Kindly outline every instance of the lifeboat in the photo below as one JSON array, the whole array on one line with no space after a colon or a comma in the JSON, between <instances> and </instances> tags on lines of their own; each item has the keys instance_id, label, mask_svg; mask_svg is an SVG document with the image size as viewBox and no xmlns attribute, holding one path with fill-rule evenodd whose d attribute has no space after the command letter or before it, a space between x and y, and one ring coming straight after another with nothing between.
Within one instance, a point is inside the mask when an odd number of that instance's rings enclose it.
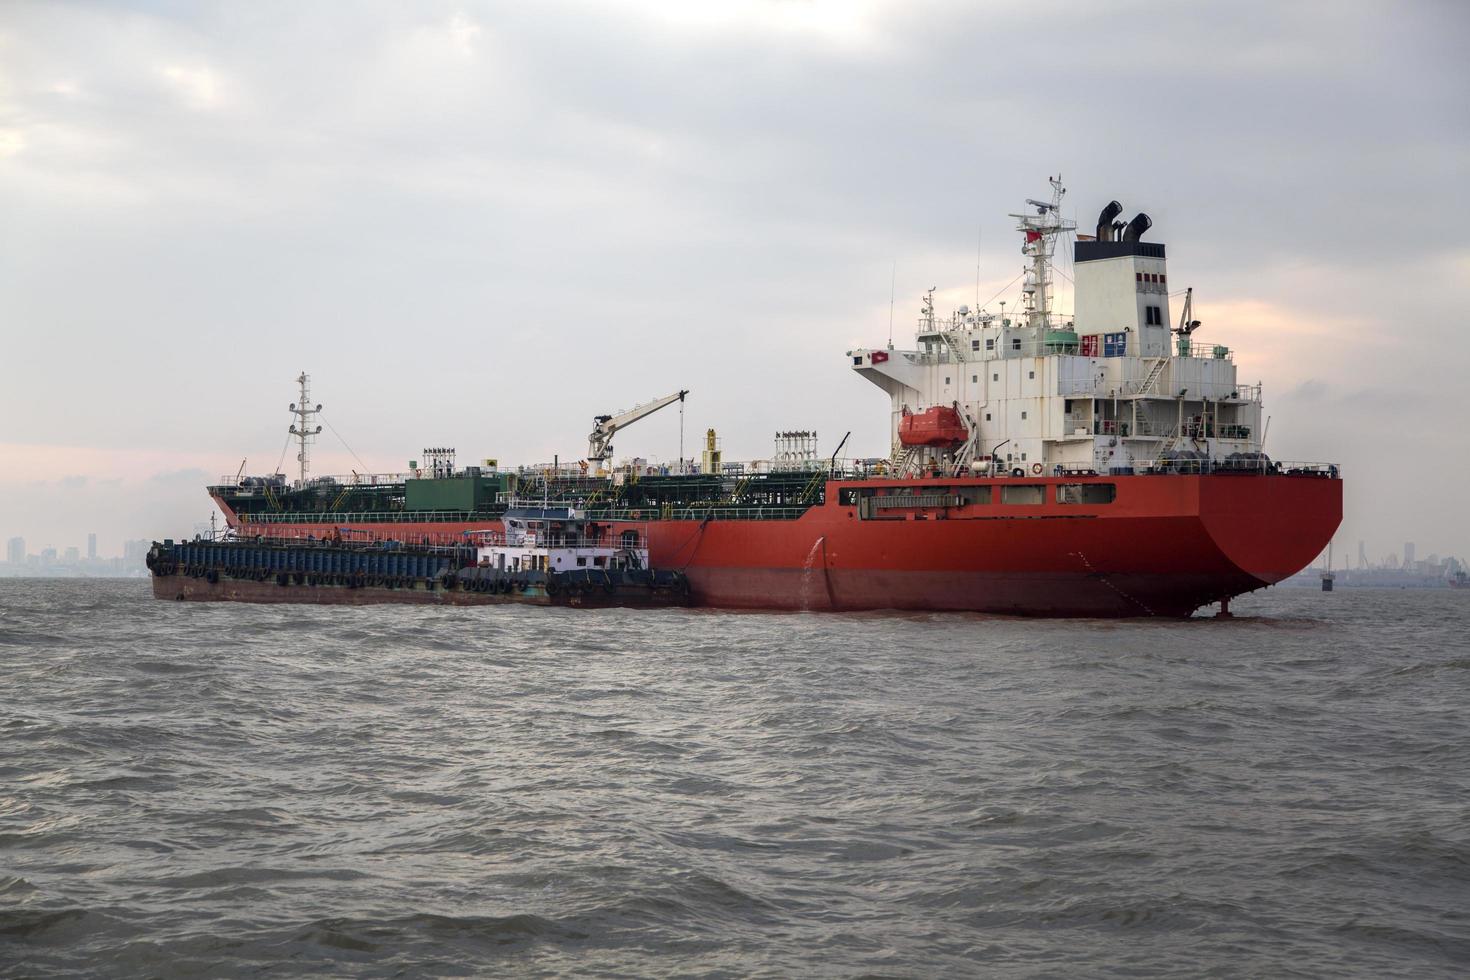
<instances>
[{"instance_id":1,"label":"lifeboat","mask_svg":"<svg viewBox=\"0 0 1470 980\"><path fill-rule=\"evenodd\" d=\"M949 447L964 443L968 437L968 430L957 410L950 407L935 406L917 414L911 413L906 409L899 425L899 438L902 445L911 446Z\"/></svg>"}]
</instances>

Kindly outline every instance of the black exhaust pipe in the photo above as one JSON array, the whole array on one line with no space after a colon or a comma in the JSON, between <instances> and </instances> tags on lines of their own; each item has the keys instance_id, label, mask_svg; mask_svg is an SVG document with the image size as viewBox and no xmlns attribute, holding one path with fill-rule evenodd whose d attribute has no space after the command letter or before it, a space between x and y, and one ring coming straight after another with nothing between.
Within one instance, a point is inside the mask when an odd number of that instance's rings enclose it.
<instances>
[{"instance_id":1,"label":"black exhaust pipe","mask_svg":"<svg viewBox=\"0 0 1470 980\"><path fill-rule=\"evenodd\" d=\"M1098 219L1095 238L1099 241L1112 241L1112 222L1122 210L1120 203L1115 200L1108 203L1101 212Z\"/></svg>"},{"instance_id":2,"label":"black exhaust pipe","mask_svg":"<svg viewBox=\"0 0 1470 980\"><path fill-rule=\"evenodd\" d=\"M1148 231L1152 224L1151 218L1146 213L1140 212L1130 221L1123 235L1123 241L1134 242L1139 241L1142 235Z\"/></svg>"}]
</instances>

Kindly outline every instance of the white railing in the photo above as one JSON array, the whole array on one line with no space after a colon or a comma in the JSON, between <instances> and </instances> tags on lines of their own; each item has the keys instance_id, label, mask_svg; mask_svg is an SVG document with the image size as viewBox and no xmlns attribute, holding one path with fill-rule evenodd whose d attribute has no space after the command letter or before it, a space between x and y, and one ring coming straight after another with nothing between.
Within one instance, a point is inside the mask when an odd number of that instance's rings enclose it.
<instances>
[{"instance_id":1,"label":"white railing","mask_svg":"<svg viewBox=\"0 0 1470 980\"><path fill-rule=\"evenodd\" d=\"M1177 356L1190 357L1201 359L1212 359L1233 360L1233 350L1223 345L1215 345L1190 343L1184 346L1176 341L1171 347L1171 353Z\"/></svg>"},{"instance_id":2,"label":"white railing","mask_svg":"<svg viewBox=\"0 0 1470 980\"><path fill-rule=\"evenodd\" d=\"M1165 400L1174 400L1175 396L1156 383L1152 392L1141 391L1149 376L1145 374L1126 378L1119 382L1114 382L1109 379L1067 379L1059 382L1057 394L1068 397L1087 396L1099 398L1128 398L1140 395ZM1200 382L1189 386L1188 401L1197 402L1203 397L1213 402L1260 402L1262 395L1261 385L1240 385L1215 382Z\"/></svg>"}]
</instances>

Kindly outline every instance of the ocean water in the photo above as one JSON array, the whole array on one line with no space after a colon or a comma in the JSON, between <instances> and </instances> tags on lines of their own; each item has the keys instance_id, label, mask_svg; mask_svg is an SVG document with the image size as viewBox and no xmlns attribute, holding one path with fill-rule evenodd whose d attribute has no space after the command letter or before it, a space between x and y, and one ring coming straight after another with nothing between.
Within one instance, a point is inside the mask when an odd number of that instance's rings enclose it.
<instances>
[{"instance_id":1,"label":"ocean water","mask_svg":"<svg viewBox=\"0 0 1470 980\"><path fill-rule=\"evenodd\" d=\"M702 611L266 607L153 601L143 581L0 581L0 976L309 976L496 975L661 976L1467 976L1470 953L1470 594L1445 591L1278 590L1238 601L1234 621L1045 622L952 615L730 614Z\"/></svg>"}]
</instances>

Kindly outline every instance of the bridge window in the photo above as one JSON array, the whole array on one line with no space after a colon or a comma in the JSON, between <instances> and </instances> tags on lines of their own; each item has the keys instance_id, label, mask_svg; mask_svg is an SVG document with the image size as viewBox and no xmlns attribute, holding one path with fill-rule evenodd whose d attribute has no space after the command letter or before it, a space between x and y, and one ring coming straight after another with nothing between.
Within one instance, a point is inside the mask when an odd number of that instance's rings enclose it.
<instances>
[{"instance_id":1,"label":"bridge window","mask_svg":"<svg viewBox=\"0 0 1470 980\"><path fill-rule=\"evenodd\" d=\"M978 351L980 347L980 341L977 339L972 339L971 343L972 351Z\"/></svg>"},{"instance_id":2,"label":"bridge window","mask_svg":"<svg viewBox=\"0 0 1470 980\"><path fill-rule=\"evenodd\" d=\"M986 351L994 351L994 338L986 338Z\"/></svg>"},{"instance_id":3,"label":"bridge window","mask_svg":"<svg viewBox=\"0 0 1470 980\"><path fill-rule=\"evenodd\" d=\"M1040 485L1004 485L1001 492L1001 503L1008 505L1041 505L1044 501L1044 487Z\"/></svg>"},{"instance_id":4,"label":"bridge window","mask_svg":"<svg viewBox=\"0 0 1470 980\"><path fill-rule=\"evenodd\" d=\"M1116 496L1116 485L1109 483L1081 483L1079 484L1060 484L1056 486L1056 501L1060 504L1088 504L1092 505L1113 503Z\"/></svg>"},{"instance_id":5,"label":"bridge window","mask_svg":"<svg viewBox=\"0 0 1470 980\"><path fill-rule=\"evenodd\" d=\"M864 362L862 356L853 356L853 365L860 365Z\"/></svg>"}]
</instances>

